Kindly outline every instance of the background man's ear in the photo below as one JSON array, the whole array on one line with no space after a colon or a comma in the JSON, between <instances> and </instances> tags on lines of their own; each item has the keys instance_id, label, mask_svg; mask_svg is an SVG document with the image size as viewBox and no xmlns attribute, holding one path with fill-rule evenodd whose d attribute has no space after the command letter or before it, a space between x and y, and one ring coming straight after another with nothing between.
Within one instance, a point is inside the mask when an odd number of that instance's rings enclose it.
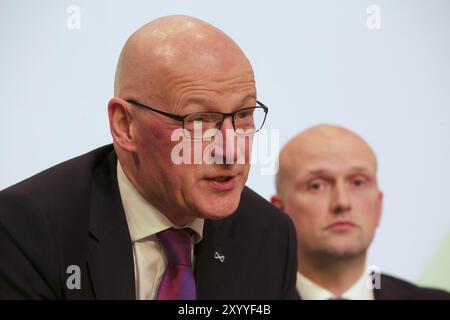
<instances>
[{"instance_id":1,"label":"background man's ear","mask_svg":"<svg viewBox=\"0 0 450 320\"><path fill-rule=\"evenodd\" d=\"M282 200L281 199L279 195L277 194L275 195L273 195L270 200L273 205L282 210L284 209Z\"/></svg>"},{"instance_id":2,"label":"background man's ear","mask_svg":"<svg viewBox=\"0 0 450 320\"><path fill-rule=\"evenodd\" d=\"M379 205L379 209L377 221L377 226L378 226L381 220L383 209L383 196L384 196L382 192L380 190L378 196Z\"/></svg>"}]
</instances>

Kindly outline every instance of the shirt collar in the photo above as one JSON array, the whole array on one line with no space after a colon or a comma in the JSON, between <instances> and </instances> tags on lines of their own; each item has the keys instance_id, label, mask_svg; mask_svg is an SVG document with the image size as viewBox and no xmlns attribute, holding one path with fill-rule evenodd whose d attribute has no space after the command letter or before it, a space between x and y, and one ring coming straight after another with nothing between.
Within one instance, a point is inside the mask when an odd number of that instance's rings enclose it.
<instances>
[{"instance_id":1,"label":"shirt collar","mask_svg":"<svg viewBox=\"0 0 450 320\"><path fill-rule=\"evenodd\" d=\"M371 281L369 272L368 271L364 271L362 275L357 282L354 283L353 286L343 293L342 298L350 300L374 300L374 293L372 288L368 285Z\"/></svg>"},{"instance_id":2,"label":"shirt collar","mask_svg":"<svg viewBox=\"0 0 450 320\"><path fill-rule=\"evenodd\" d=\"M119 159L117 162L117 176L120 193L121 198L126 217L131 239L133 243L148 237L156 235L159 232L171 228L181 228L175 225L164 215L144 198L139 193L125 174L122 168ZM183 227L183 228L187 227L193 230L195 235L194 242L197 243L201 241L203 232L204 219L197 218L189 224Z\"/></svg>"},{"instance_id":3,"label":"shirt collar","mask_svg":"<svg viewBox=\"0 0 450 320\"><path fill-rule=\"evenodd\" d=\"M297 283L296 287L299 294L302 299L307 300L322 300L335 299L336 297L333 293L324 288L323 288L304 276L299 272L297 272ZM341 298L349 300L374 300L374 295L373 290L366 284L370 282L369 273L365 271L359 279L346 291L341 295Z\"/></svg>"}]
</instances>

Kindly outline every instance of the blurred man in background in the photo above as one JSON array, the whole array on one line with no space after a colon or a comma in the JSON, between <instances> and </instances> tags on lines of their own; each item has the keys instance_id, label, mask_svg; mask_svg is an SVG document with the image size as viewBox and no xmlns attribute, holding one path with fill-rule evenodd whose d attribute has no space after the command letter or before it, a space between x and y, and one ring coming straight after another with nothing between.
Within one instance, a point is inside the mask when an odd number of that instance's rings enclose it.
<instances>
[{"instance_id":1,"label":"blurred man in background","mask_svg":"<svg viewBox=\"0 0 450 320\"><path fill-rule=\"evenodd\" d=\"M332 299L352 299L363 300L386 299L450 299L450 294L443 291L418 287L412 284L384 274L378 279L379 274L374 274L367 270L366 261L367 252L381 219L383 194L379 189L377 181L377 159L372 149L359 135L342 127L327 125L319 125L306 130L290 140L282 150L279 157L279 170L276 180L277 194L272 197L272 203L281 209L293 219L297 231L298 255L297 291L301 299L309 300Z\"/></svg>"}]
</instances>

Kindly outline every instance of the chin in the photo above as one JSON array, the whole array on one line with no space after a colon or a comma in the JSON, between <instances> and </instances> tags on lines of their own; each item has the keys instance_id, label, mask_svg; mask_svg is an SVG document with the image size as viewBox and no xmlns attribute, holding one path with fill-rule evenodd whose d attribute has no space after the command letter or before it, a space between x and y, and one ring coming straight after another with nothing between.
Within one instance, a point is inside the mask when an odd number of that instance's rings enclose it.
<instances>
[{"instance_id":1,"label":"chin","mask_svg":"<svg viewBox=\"0 0 450 320\"><path fill-rule=\"evenodd\" d=\"M344 258L349 258L358 256L365 252L365 249L360 246L350 245L344 245L340 246L334 246L328 250L333 255L337 257Z\"/></svg>"},{"instance_id":2,"label":"chin","mask_svg":"<svg viewBox=\"0 0 450 320\"><path fill-rule=\"evenodd\" d=\"M239 205L240 200L240 196L231 195L223 198L211 197L214 199L202 199L201 203L202 205L198 208L201 213L202 217L209 219L216 220L222 219L227 217L233 214L237 209Z\"/></svg>"}]
</instances>

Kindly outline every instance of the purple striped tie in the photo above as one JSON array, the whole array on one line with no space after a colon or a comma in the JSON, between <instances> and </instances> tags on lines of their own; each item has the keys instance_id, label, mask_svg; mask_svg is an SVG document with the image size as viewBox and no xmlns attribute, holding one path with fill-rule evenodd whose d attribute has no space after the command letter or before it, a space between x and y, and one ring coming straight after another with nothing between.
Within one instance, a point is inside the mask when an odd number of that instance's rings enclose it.
<instances>
[{"instance_id":1,"label":"purple striped tie","mask_svg":"<svg viewBox=\"0 0 450 320\"><path fill-rule=\"evenodd\" d=\"M191 242L192 230L187 228L179 229L171 228L158 233L158 238L165 251L167 258L167 267L163 276L156 298L158 300L196 300L196 287L192 269L191 254Z\"/></svg>"}]
</instances>

